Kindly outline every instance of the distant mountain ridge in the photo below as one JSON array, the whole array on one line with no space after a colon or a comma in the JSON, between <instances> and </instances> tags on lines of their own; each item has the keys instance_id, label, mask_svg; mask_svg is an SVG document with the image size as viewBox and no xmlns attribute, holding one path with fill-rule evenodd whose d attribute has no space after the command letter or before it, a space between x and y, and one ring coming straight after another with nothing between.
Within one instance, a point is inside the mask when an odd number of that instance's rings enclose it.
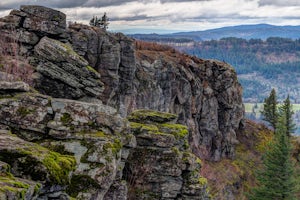
<instances>
[{"instance_id":1,"label":"distant mountain ridge","mask_svg":"<svg viewBox=\"0 0 300 200\"><path fill-rule=\"evenodd\" d=\"M135 34L129 35L137 39L142 39L146 38L150 40L161 38L169 38L180 39L178 38L191 39L196 41L209 40L216 40L227 37L234 37L246 39L262 39L264 40L270 37L278 37L296 39L300 38L300 26L278 26L267 24L257 24L253 25L247 25L231 26L214 29L205 30L205 31L181 32L170 34Z\"/></svg>"}]
</instances>

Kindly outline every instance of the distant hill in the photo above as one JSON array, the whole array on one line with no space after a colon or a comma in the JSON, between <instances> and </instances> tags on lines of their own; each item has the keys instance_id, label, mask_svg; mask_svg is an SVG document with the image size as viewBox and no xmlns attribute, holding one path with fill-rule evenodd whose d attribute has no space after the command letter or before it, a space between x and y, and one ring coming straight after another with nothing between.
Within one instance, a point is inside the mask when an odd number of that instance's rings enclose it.
<instances>
[{"instance_id":1,"label":"distant hill","mask_svg":"<svg viewBox=\"0 0 300 200\"><path fill-rule=\"evenodd\" d=\"M170 34L133 34L129 36L143 40L153 41L161 39L188 39L197 41L210 40L218 40L225 37L234 37L246 39L260 39L264 40L270 37L278 37L296 39L300 38L300 26L277 26L266 24L258 24L254 25L244 25L225 27L221 28L202 31L186 32L182 32Z\"/></svg>"},{"instance_id":2,"label":"distant hill","mask_svg":"<svg viewBox=\"0 0 300 200\"><path fill-rule=\"evenodd\" d=\"M227 62L233 66L238 74L238 78L244 89L244 95L243 93L244 102L263 102L263 100L269 93L272 88L277 88L279 100L284 100L289 93L293 103L300 103L300 90L299 86L300 80L300 39L293 40L288 38L270 37L265 40L259 39L251 39L249 40L238 38L229 37L231 38L224 38L219 40L215 40L196 42L192 45L187 45L177 46L178 49L189 54L195 55L198 57L206 59L215 59Z\"/></svg>"}]
</instances>

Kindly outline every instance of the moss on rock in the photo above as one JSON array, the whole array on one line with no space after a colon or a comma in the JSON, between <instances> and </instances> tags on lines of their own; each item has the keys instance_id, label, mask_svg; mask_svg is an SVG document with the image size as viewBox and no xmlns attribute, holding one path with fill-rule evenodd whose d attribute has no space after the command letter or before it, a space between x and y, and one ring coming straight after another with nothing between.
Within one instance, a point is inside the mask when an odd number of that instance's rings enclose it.
<instances>
[{"instance_id":1,"label":"moss on rock","mask_svg":"<svg viewBox=\"0 0 300 200\"><path fill-rule=\"evenodd\" d=\"M155 133L159 131L157 126L156 126L153 124L145 124L134 122L130 122L130 126L134 133L140 133L145 132L143 131Z\"/></svg>"},{"instance_id":2,"label":"moss on rock","mask_svg":"<svg viewBox=\"0 0 300 200\"><path fill-rule=\"evenodd\" d=\"M88 66L85 67L89 70L89 71L94 73L97 74L99 73L92 67L88 65Z\"/></svg>"},{"instance_id":3,"label":"moss on rock","mask_svg":"<svg viewBox=\"0 0 300 200\"><path fill-rule=\"evenodd\" d=\"M70 124L73 120L70 114L68 113L64 113L61 117L60 119L63 124L66 125Z\"/></svg>"},{"instance_id":4,"label":"moss on rock","mask_svg":"<svg viewBox=\"0 0 300 200\"><path fill-rule=\"evenodd\" d=\"M50 151L45 157L42 161L42 162L46 167L48 169L51 176L52 181L59 184L68 184L69 180L69 173L75 169L76 162L73 156L63 155L60 154L55 152Z\"/></svg>"},{"instance_id":5,"label":"moss on rock","mask_svg":"<svg viewBox=\"0 0 300 200\"><path fill-rule=\"evenodd\" d=\"M107 151L110 149L113 154L113 155L117 155L120 151L122 147L122 142L117 138L116 138L112 141L114 142L109 142L105 144L104 144L103 148L106 152Z\"/></svg>"},{"instance_id":6,"label":"moss on rock","mask_svg":"<svg viewBox=\"0 0 300 200\"><path fill-rule=\"evenodd\" d=\"M179 124L172 124L164 123L159 126L161 130L159 131L167 133L174 135L176 139L180 139L186 137L188 134L189 133L187 127L183 125Z\"/></svg>"},{"instance_id":7,"label":"moss on rock","mask_svg":"<svg viewBox=\"0 0 300 200\"><path fill-rule=\"evenodd\" d=\"M72 197L78 197L76 196L80 193L78 192L86 192L91 189L96 188L100 188L99 184L93 179L90 177L86 175L73 175L71 181L70 185L68 186L66 192Z\"/></svg>"},{"instance_id":8,"label":"moss on rock","mask_svg":"<svg viewBox=\"0 0 300 200\"><path fill-rule=\"evenodd\" d=\"M19 107L17 111L17 114L21 116L22 117L24 117L33 112L33 111L25 107Z\"/></svg>"},{"instance_id":9,"label":"moss on rock","mask_svg":"<svg viewBox=\"0 0 300 200\"><path fill-rule=\"evenodd\" d=\"M45 177L49 181L55 184L60 184L64 185L69 183L69 176L70 172L74 170L76 165L75 157L68 155L62 155L56 152L50 150L37 144L24 141L13 135L1 135L0 139L4 141L4 145L0 148L0 159L14 167L14 170L21 170L23 174L31 176L33 180L39 180L44 181ZM12 149L11 144L16 144Z\"/></svg>"},{"instance_id":10,"label":"moss on rock","mask_svg":"<svg viewBox=\"0 0 300 200\"><path fill-rule=\"evenodd\" d=\"M38 193L40 189L41 185L38 183L31 181L25 180L18 178L14 177L10 172L2 173L4 172L0 173L0 199L4 198L5 199L13 199L24 200L26 195L28 197L27 198L36 196Z\"/></svg>"}]
</instances>

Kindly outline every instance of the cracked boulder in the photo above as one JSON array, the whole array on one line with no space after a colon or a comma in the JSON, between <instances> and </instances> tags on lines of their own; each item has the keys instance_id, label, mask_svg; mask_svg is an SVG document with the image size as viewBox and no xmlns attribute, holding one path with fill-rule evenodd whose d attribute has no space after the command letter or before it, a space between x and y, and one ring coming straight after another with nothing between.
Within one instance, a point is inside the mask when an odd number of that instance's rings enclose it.
<instances>
[{"instance_id":1,"label":"cracked boulder","mask_svg":"<svg viewBox=\"0 0 300 200\"><path fill-rule=\"evenodd\" d=\"M55 97L62 97L72 99L79 99L85 97L96 98L100 96L104 88L104 86L100 79L100 74L91 67L86 60L73 51L72 46L50 38L44 37L34 48L35 55L39 61L36 69L38 73L36 80L35 79L36 84L35 88L42 93Z\"/></svg>"}]
</instances>

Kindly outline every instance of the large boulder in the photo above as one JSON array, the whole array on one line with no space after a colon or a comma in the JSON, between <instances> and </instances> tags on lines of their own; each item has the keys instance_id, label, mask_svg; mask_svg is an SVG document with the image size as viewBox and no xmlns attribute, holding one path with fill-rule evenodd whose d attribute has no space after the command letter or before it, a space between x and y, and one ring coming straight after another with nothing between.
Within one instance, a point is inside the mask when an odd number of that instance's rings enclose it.
<instances>
[{"instance_id":1,"label":"large boulder","mask_svg":"<svg viewBox=\"0 0 300 200\"><path fill-rule=\"evenodd\" d=\"M57 99L36 93L27 93L23 92L9 97L2 97L0 100L0 127L3 129L11 129L15 136L8 131L0 131L0 161L4 161L11 166L13 175L30 181L32 180L38 182L41 186L38 196L42 199L53 198L66 198L69 196L82 199L103 199L106 194L117 195L117 192L127 195L127 183L122 182L123 176L122 172L130 149L135 147L136 144L135 137L129 133L130 131L128 122L120 116L114 108L98 103L90 103L65 99ZM110 187L121 189L116 191ZM69 171L74 172L69 177ZM24 194L28 192L20 189ZM38 141L39 144L32 143Z\"/></svg>"},{"instance_id":2,"label":"large boulder","mask_svg":"<svg viewBox=\"0 0 300 200\"><path fill-rule=\"evenodd\" d=\"M21 176L28 178L30 177L31 180L38 181L45 184L52 184L65 185L69 183L69 176L71 171L75 169L75 160L72 156L64 155L51 151L39 145L25 141L10 133L5 131L0 131L0 160L6 162L11 166L11 170L13 174L20 177Z\"/></svg>"},{"instance_id":3,"label":"large boulder","mask_svg":"<svg viewBox=\"0 0 300 200\"><path fill-rule=\"evenodd\" d=\"M54 35L60 35L64 33L66 28L66 15L63 13L59 11L49 8L41 6L31 5L23 5L25 6L21 6L20 10L25 13L26 16L22 26L30 31L33 31L39 33L37 34Z\"/></svg>"},{"instance_id":4,"label":"large boulder","mask_svg":"<svg viewBox=\"0 0 300 200\"><path fill-rule=\"evenodd\" d=\"M100 79L100 74L91 67L86 60L73 51L72 46L44 36L34 48L35 56L38 60L38 64L36 69L39 74L36 79L36 88L43 93L56 97L63 97L73 99L77 99L85 97L99 97L103 90L103 84Z\"/></svg>"}]
</instances>

